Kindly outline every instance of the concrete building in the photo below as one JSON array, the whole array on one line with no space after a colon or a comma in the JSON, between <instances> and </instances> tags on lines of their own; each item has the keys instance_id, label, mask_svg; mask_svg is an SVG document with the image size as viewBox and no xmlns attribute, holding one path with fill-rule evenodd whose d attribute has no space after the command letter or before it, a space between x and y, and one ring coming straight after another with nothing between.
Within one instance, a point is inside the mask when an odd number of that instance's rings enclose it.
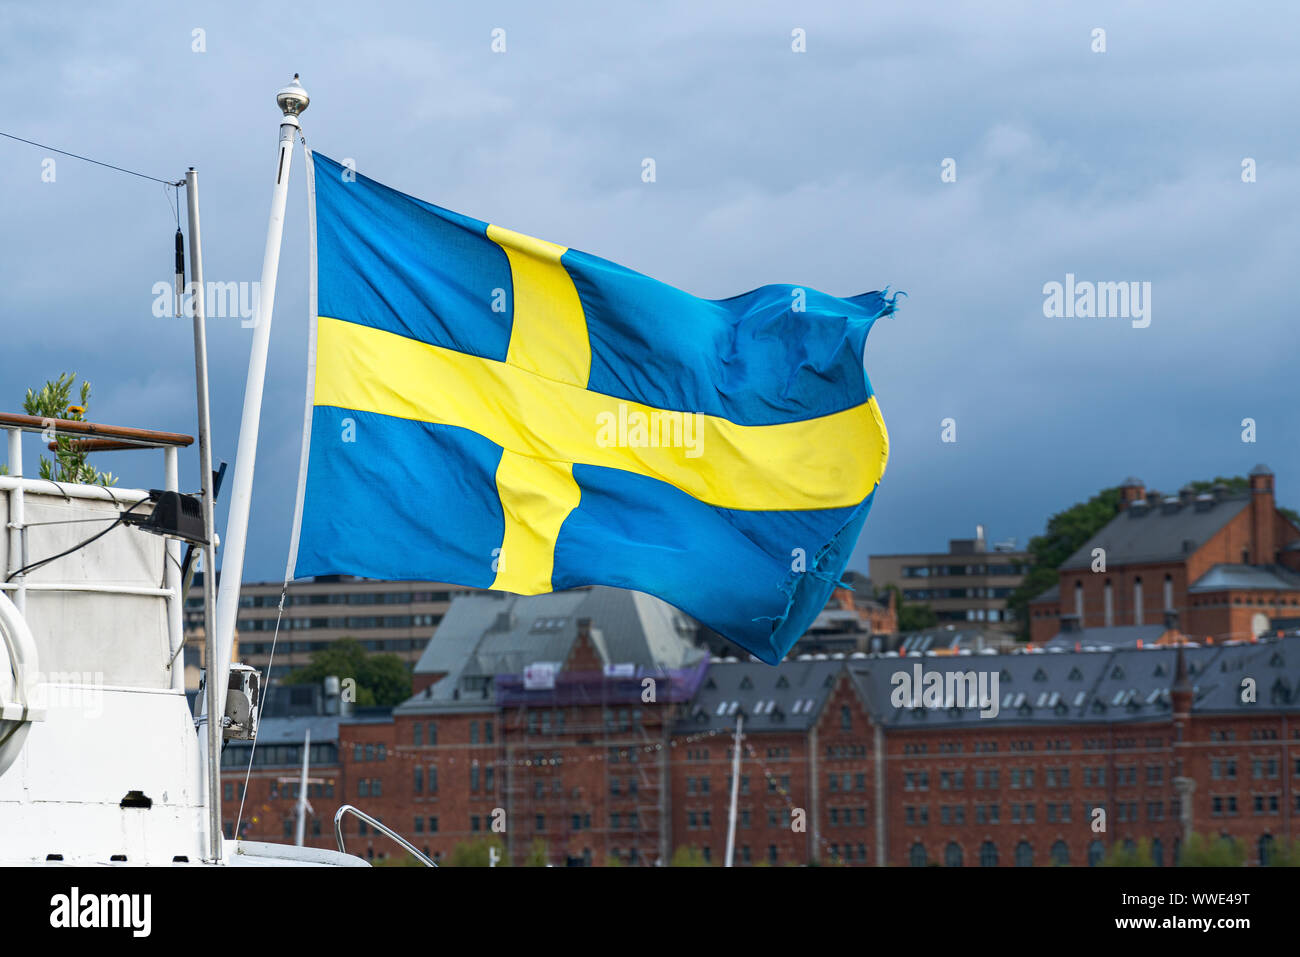
<instances>
[{"instance_id":1,"label":"concrete building","mask_svg":"<svg viewBox=\"0 0 1300 957\"><path fill-rule=\"evenodd\" d=\"M348 576L320 576L291 584L287 595L275 651L276 666L298 667L310 663L312 653L345 636L359 640L368 651L391 653L414 665L456 596L478 593L477 589L439 583L415 581L379 581ZM241 589L237 627L241 660L258 668L267 666L283 587L281 582L245 582ZM187 596L185 612L187 643L201 649L203 632L201 573Z\"/></svg>"},{"instance_id":2,"label":"concrete building","mask_svg":"<svg viewBox=\"0 0 1300 957\"><path fill-rule=\"evenodd\" d=\"M871 556L869 560L870 578L877 588L898 587L906 604L926 605L933 610L941 623L978 623L1011 631L1015 626L1006 602L1023 579L1029 562L1028 553L1015 548L1014 542L989 544L985 537L983 525L978 525L975 538L950 540L948 552Z\"/></svg>"}]
</instances>

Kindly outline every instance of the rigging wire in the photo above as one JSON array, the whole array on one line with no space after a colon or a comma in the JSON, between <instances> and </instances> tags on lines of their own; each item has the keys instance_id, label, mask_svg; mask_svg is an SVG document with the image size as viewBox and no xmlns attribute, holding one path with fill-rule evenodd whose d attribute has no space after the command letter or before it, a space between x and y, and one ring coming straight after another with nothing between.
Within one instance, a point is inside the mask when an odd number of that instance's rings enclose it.
<instances>
[{"instance_id":1,"label":"rigging wire","mask_svg":"<svg viewBox=\"0 0 1300 957\"><path fill-rule=\"evenodd\" d=\"M62 552L19 568L12 572L6 577L5 582L7 583L17 576L38 568L81 549L87 546L112 531L125 521L126 517L143 504L150 502L150 498L146 497L140 500L120 514L117 517L109 527Z\"/></svg>"},{"instance_id":2,"label":"rigging wire","mask_svg":"<svg viewBox=\"0 0 1300 957\"><path fill-rule=\"evenodd\" d=\"M56 153L87 162L103 167L160 183L166 186L178 187L184 184L184 180L176 181L169 181L148 175L140 172L101 161L82 155L63 150L20 137L0 130L1 136Z\"/></svg>"},{"instance_id":3,"label":"rigging wire","mask_svg":"<svg viewBox=\"0 0 1300 957\"><path fill-rule=\"evenodd\" d=\"M258 703L259 714L264 711L271 687L270 678L274 662L274 658L289 582L286 576L279 601L276 623L265 673L266 677L263 685L261 699ZM239 840L244 807L258 740L262 723L259 719L257 731L254 735L249 752L249 760L241 790L239 811L236 818L233 839Z\"/></svg>"}]
</instances>

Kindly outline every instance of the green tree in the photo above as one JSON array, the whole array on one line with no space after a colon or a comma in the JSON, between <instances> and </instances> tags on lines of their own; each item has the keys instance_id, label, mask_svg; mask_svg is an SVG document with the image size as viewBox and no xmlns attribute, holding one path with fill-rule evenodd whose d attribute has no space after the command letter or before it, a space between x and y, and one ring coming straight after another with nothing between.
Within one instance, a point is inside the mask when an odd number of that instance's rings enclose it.
<instances>
[{"instance_id":1,"label":"green tree","mask_svg":"<svg viewBox=\"0 0 1300 957\"><path fill-rule=\"evenodd\" d=\"M679 846L673 853L670 866L677 867L706 867L711 865L704 857L702 851L698 846L692 845L690 846Z\"/></svg>"},{"instance_id":2,"label":"green tree","mask_svg":"<svg viewBox=\"0 0 1300 957\"><path fill-rule=\"evenodd\" d=\"M1193 833L1181 850L1179 866L1188 867L1235 867L1244 865L1246 857L1245 847L1241 843L1225 837L1217 837L1212 840L1198 833Z\"/></svg>"},{"instance_id":3,"label":"green tree","mask_svg":"<svg viewBox=\"0 0 1300 957\"><path fill-rule=\"evenodd\" d=\"M377 859L372 862L372 866L393 867L422 867L426 866L413 855L403 850L399 855Z\"/></svg>"},{"instance_id":4,"label":"green tree","mask_svg":"<svg viewBox=\"0 0 1300 957\"><path fill-rule=\"evenodd\" d=\"M1154 867L1151 839L1145 837L1138 840L1133 848L1129 849L1118 843L1111 846L1101 861L1101 866L1110 867Z\"/></svg>"},{"instance_id":5,"label":"green tree","mask_svg":"<svg viewBox=\"0 0 1300 957\"><path fill-rule=\"evenodd\" d=\"M1268 855L1268 866L1283 867L1300 867L1300 837L1288 844L1282 840L1276 840Z\"/></svg>"},{"instance_id":6,"label":"green tree","mask_svg":"<svg viewBox=\"0 0 1300 957\"><path fill-rule=\"evenodd\" d=\"M533 840L524 859L524 866L533 867L544 867L549 865L550 861L548 842L544 839L539 837Z\"/></svg>"},{"instance_id":7,"label":"green tree","mask_svg":"<svg viewBox=\"0 0 1300 957\"><path fill-rule=\"evenodd\" d=\"M454 848L442 866L457 867L490 867L490 849L495 847L498 854L497 867L508 866L502 841L499 837L494 836L458 843Z\"/></svg>"},{"instance_id":8,"label":"green tree","mask_svg":"<svg viewBox=\"0 0 1300 957\"><path fill-rule=\"evenodd\" d=\"M336 676L342 679L353 679L356 683L356 704L361 706L378 705L386 706L400 704L412 695L412 682L410 669L398 656L391 654L370 654L356 639L345 637L331 642L323 649L313 653L311 664L288 673L282 680L286 684L318 683L328 676Z\"/></svg>"},{"instance_id":9,"label":"green tree","mask_svg":"<svg viewBox=\"0 0 1300 957\"><path fill-rule=\"evenodd\" d=\"M1078 503L1050 518L1043 535L1032 538L1027 549L1030 555L1029 565L1024 580L1008 600L1008 605L1015 615L1021 640L1029 640L1029 602L1058 582L1058 569L1065 560L1119 513L1120 492L1117 487L1103 490L1084 503Z\"/></svg>"},{"instance_id":10,"label":"green tree","mask_svg":"<svg viewBox=\"0 0 1300 957\"><path fill-rule=\"evenodd\" d=\"M44 419L63 419L84 422L91 392L90 382L82 380L79 391L79 404L72 404L72 391L77 379L76 373L64 373L55 380L49 380L38 392L29 388L24 399L23 407L26 414ZM55 458L53 462L41 456L39 462L40 478L61 482L110 486L118 481L111 473L101 472L89 464L87 452L78 450L75 444L77 440L60 435L55 437Z\"/></svg>"},{"instance_id":11,"label":"green tree","mask_svg":"<svg viewBox=\"0 0 1300 957\"><path fill-rule=\"evenodd\" d=\"M938 623L937 615L927 604L908 604L904 602L901 590L896 585L888 585L886 591L894 594L899 632L906 632L917 631L935 627Z\"/></svg>"}]
</instances>

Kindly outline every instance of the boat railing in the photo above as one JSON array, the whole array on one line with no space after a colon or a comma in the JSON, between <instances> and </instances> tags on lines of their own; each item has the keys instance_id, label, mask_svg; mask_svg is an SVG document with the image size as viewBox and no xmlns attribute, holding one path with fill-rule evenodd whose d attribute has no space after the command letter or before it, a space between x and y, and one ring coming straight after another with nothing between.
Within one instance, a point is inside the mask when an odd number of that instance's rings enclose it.
<instances>
[{"instance_id":1,"label":"boat railing","mask_svg":"<svg viewBox=\"0 0 1300 957\"><path fill-rule=\"evenodd\" d=\"M342 827L342 820L349 813L353 815L388 836L414 856L418 860L426 866L431 867L438 866L433 860L419 850L394 830L370 815L349 804L345 804L336 811L334 818L335 837L340 853L346 853L345 843Z\"/></svg>"}]
</instances>

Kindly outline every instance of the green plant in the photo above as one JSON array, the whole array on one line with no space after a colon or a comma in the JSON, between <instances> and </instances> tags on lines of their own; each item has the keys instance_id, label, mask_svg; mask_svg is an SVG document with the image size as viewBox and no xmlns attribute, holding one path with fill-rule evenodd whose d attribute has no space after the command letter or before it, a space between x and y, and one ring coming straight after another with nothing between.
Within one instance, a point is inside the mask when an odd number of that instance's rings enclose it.
<instances>
[{"instance_id":1,"label":"green plant","mask_svg":"<svg viewBox=\"0 0 1300 957\"><path fill-rule=\"evenodd\" d=\"M938 623L937 614L927 604L905 603L900 589L894 585L890 585L885 588L885 593L893 593L895 601L895 608L897 613L898 631L904 633L923 630L935 627Z\"/></svg>"},{"instance_id":2,"label":"green plant","mask_svg":"<svg viewBox=\"0 0 1300 957\"><path fill-rule=\"evenodd\" d=\"M1151 842L1149 838L1140 838L1133 847L1127 848L1121 844L1114 844L1104 856L1100 864L1105 867L1149 867L1154 866L1154 861Z\"/></svg>"},{"instance_id":3,"label":"green plant","mask_svg":"<svg viewBox=\"0 0 1300 957\"><path fill-rule=\"evenodd\" d=\"M1266 865L1276 867L1300 867L1300 837L1288 844L1282 840L1275 841L1268 854Z\"/></svg>"},{"instance_id":4,"label":"green plant","mask_svg":"<svg viewBox=\"0 0 1300 957\"><path fill-rule=\"evenodd\" d=\"M76 373L64 373L55 380L48 381L39 391L27 390L23 405L26 414L44 419L66 419L74 421L86 421L85 416L92 388L88 381L81 381L79 404L71 404L72 391L77 379ZM75 447L77 440L60 435L55 437L55 462L41 456L39 465L40 477L49 480L78 484L115 485L118 479L110 473L100 472L88 463L87 453Z\"/></svg>"},{"instance_id":5,"label":"green plant","mask_svg":"<svg viewBox=\"0 0 1300 957\"><path fill-rule=\"evenodd\" d=\"M329 643L327 647L312 654L311 663L287 674L282 680L285 684L318 683L330 676L354 680L356 684L356 704L363 707L374 705L398 705L412 695L412 681L410 669L397 655L386 653L370 654L355 638L343 637Z\"/></svg>"},{"instance_id":6,"label":"green plant","mask_svg":"<svg viewBox=\"0 0 1300 957\"><path fill-rule=\"evenodd\" d=\"M1244 865L1246 857L1245 847L1241 843L1226 837L1217 837L1212 840L1198 833L1193 833L1181 851L1179 865L1185 867L1234 867Z\"/></svg>"},{"instance_id":7,"label":"green plant","mask_svg":"<svg viewBox=\"0 0 1300 957\"><path fill-rule=\"evenodd\" d=\"M442 866L457 867L490 867L490 850L495 847L497 851L496 867L508 866L502 841L498 836L457 843Z\"/></svg>"},{"instance_id":8,"label":"green plant","mask_svg":"<svg viewBox=\"0 0 1300 957\"><path fill-rule=\"evenodd\" d=\"M709 862L705 859L702 850L697 846L679 846L673 853L670 866L677 867L705 867L710 866Z\"/></svg>"},{"instance_id":9,"label":"green plant","mask_svg":"<svg viewBox=\"0 0 1300 957\"><path fill-rule=\"evenodd\" d=\"M549 865L549 847L544 838L535 838L531 844L524 860L524 866L533 867L544 867Z\"/></svg>"}]
</instances>

